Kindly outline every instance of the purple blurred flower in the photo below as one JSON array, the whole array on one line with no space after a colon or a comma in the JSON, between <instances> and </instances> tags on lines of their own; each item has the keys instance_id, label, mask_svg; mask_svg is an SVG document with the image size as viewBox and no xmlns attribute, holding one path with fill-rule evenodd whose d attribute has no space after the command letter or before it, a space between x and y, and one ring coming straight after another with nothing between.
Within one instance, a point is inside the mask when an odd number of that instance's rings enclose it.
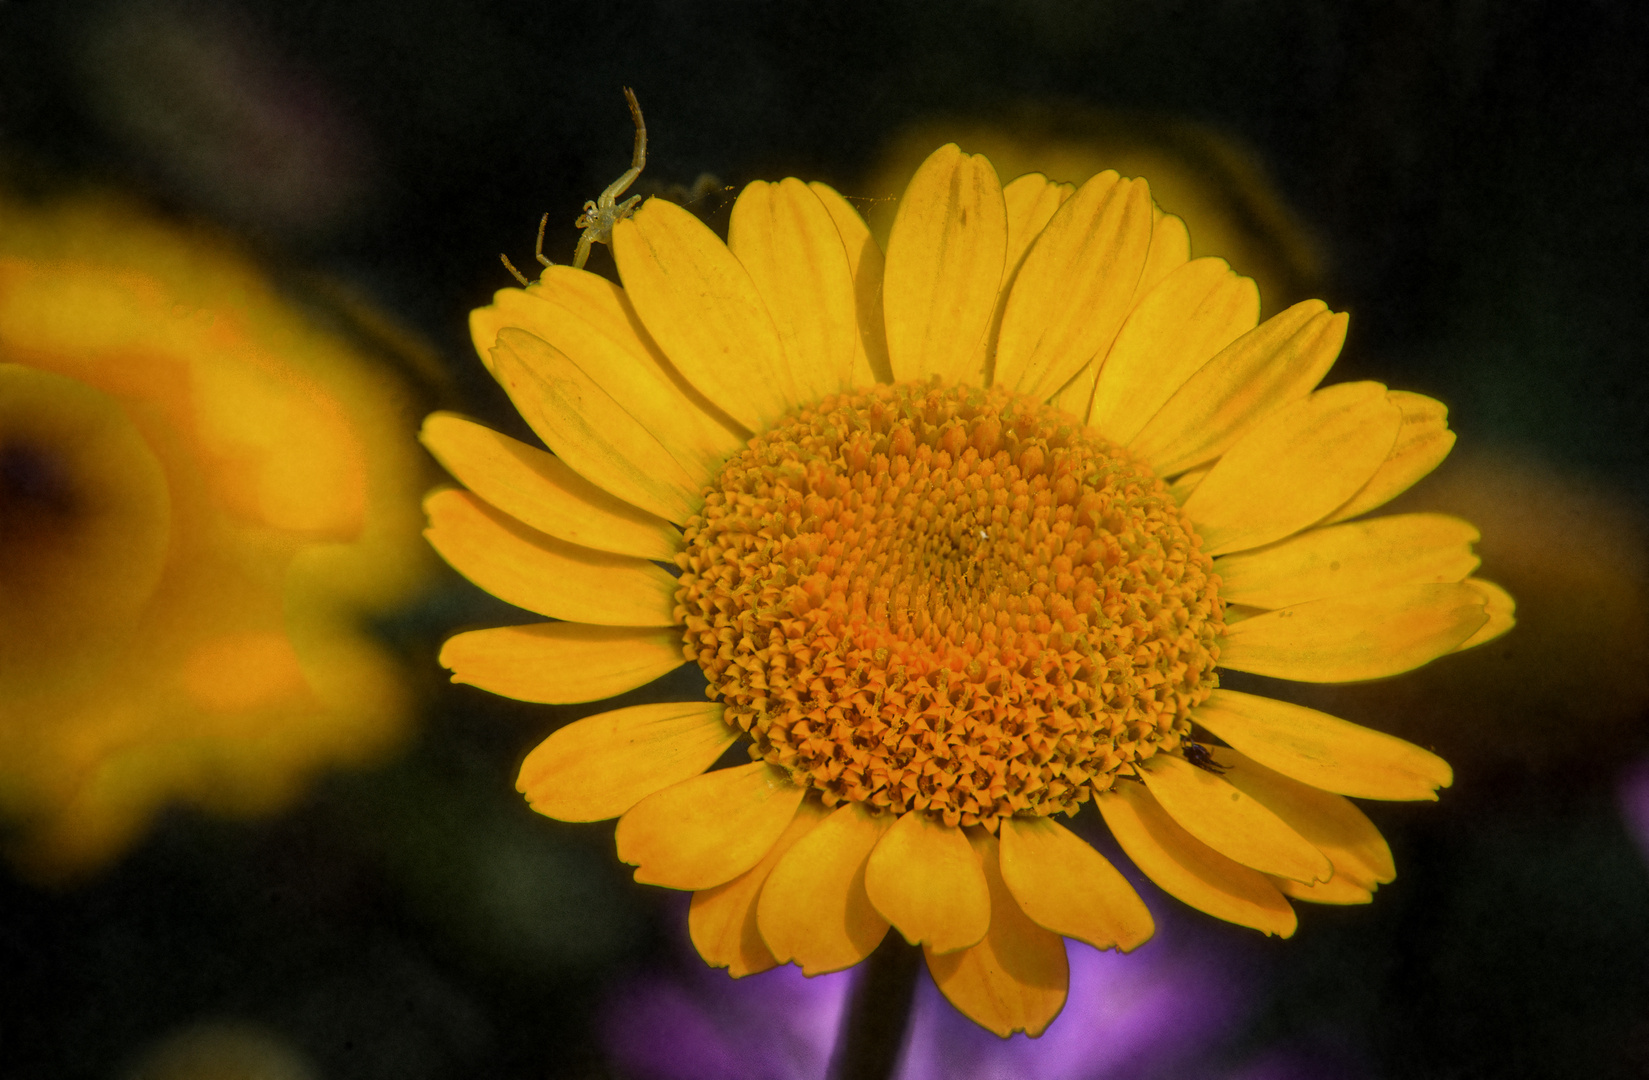
<instances>
[{"instance_id":1,"label":"purple blurred flower","mask_svg":"<svg viewBox=\"0 0 1649 1080\"><path fill-rule=\"evenodd\" d=\"M1649 757L1644 757L1623 771L1617 790L1622 815L1629 833L1645 858L1649 862Z\"/></svg>"},{"instance_id":2,"label":"purple blurred flower","mask_svg":"<svg viewBox=\"0 0 1649 1080\"><path fill-rule=\"evenodd\" d=\"M1016 1035L1005 1041L972 1023L950 1006L923 971L899 1074L900 1080L1100 1080L1171 1075L1218 1047L1246 1016L1258 984L1258 966L1241 943L1218 929L1155 910L1156 938L1133 954L1103 953L1069 940L1070 996L1062 1014L1039 1040ZM605 1007L603 1037L609 1056L621 1074L641 1080L816 1080L824 1076L855 970L808 979L791 965L739 981L698 964L695 956L681 976L641 976L614 990ZM1254 1077L1304 1077L1295 1068L1261 1069Z\"/></svg>"}]
</instances>

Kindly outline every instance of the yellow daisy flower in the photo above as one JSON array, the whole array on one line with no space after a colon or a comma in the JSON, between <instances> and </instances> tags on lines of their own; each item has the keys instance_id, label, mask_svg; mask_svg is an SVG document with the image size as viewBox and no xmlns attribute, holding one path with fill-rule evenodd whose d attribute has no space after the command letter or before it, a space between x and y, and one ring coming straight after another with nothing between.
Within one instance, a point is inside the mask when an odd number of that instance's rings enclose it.
<instances>
[{"instance_id":1,"label":"yellow daisy flower","mask_svg":"<svg viewBox=\"0 0 1649 1080\"><path fill-rule=\"evenodd\" d=\"M477 351L553 456L448 413L428 418L423 440L466 487L428 498L433 546L482 589L555 621L459 633L440 654L455 680L523 701L566 703L602 700L696 662L712 701L623 707L562 727L526 758L518 785L539 812L573 822L617 818L617 850L641 882L694 891L689 930L703 958L739 977L790 960L810 974L847 968L868 956L891 926L923 948L935 983L962 1012L996 1033L1042 1032L1066 998L1066 937L1127 951L1152 935L1151 915L1117 869L1054 818L1093 800L1124 852L1169 894L1222 919L1287 937L1297 925L1289 900L1360 903L1394 874L1387 844L1347 798L1426 799L1452 779L1447 763L1420 748L1319 712L1217 687L1216 666L1315 683L1387 677L1496 636L1512 624L1509 596L1474 577L1473 527L1443 514L1361 518L1433 469L1453 444L1440 403L1367 381L1316 388L1340 351L1347 319L1309 301L1260 323L1257 290L1219 259L1189 259L1185 224L1155 207L1145 182L1103 172L1077 188L1029 174L1003 187L989 161L947 144L922 163L901 200L885 256L848 202L823 184L753 182L735 203L726 245L685 209L654 199L612 230L621 287L563 266L471 315ZM739 738L749 739L751 764L706 771Z\"/></svg>"}]
</instances>

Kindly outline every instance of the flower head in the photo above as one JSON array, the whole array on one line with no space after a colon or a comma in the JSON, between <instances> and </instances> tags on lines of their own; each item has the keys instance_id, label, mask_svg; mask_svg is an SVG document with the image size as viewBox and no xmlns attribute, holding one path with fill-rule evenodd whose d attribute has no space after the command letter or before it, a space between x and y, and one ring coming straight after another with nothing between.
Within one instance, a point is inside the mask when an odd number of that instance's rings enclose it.
<instances>
[{"instance_id":1,"label":"flower head","mask_svg":"<svg viewBox=\"0 0 1649 1080\"><path fill-rule=\"evenodd\" d=\"M159 224L115 201L83 196L36 207L0 198L0 646L0 809L17 825L18 855L36 872L50 876L88 870L122 852L163 804L178 799L236 815L269 811L294 796L306 775L328 765L367 759L394 743L410 705L395 664L357 626L365 614L401 603L428 571L411 502L423 479L415 445L401 433L404 390L343 341L303 320L245 260L208 236Z\"/></svg>"},{"instance_id":2,"label":"flower head","mask_svg":"<svg viewBox=\"0 0 1649 1080\"><path fill-rule=\"evenodd\" d=\"M1362 519L1436 466L1452 443L1441 404L1369 382L1318 387L1342 344L1346 318L1309 301L1259 323L1257 290L1219 259L1189 259L1186 226L1154 205L1145 182L1102 172L1077 189L1031 174L1002 187L990 162L948 145L931 155L909 183L884 255L852 207L825 185L752 183L735 203L726 245L683 209L653 199L612 231L622 288L562 266L471 316L478 351L553 456L444 413L427 421L424 441L470 491L439 491L428 500L433 544L479 586L557 621L458 634L441 653L455 680L533 702L589 702L637 687L689 661L706 673L711 701L621 708L561 728L525 760L519 786L539 811L568 821L619 817L617 847L640 881L695 891L689 925L701 955L738 976L793 960L808 974L847 968L869 954L891 926L924 949L937 986L962 1012L999 1034L1043 1031L1067 995L1065 937L1128 951L1152 935L1151 915L1113 865L1054 819L1092 800L1128 857L1169 893L1215 916L1285 937L1296 928L1290 900L1361 903L1394 873L1385 841L1345 796L1420 800L1451 780L1448 765L1422 749L1319 712L1219 688L1216 666L1311 682L1391 676L1503 632L1512 621L1505 592L1473 578L1472 526L1438 514ZM705 772L738 739L748 739L751 764Z\"/></svg>"}]
</instances>

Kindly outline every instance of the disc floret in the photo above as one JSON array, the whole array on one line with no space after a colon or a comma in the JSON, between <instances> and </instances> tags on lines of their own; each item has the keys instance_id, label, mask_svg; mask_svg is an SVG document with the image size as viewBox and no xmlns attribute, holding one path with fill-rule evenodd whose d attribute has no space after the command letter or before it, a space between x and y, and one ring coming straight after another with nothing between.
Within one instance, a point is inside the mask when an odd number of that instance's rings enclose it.
<instances>
[{"instance_id":1,"label":"disc floret","mask_svg":"<svg viewBox=\"0 0 1649 1080\"><path fill-rule=\"evenodd\" d=\"M1158 751L1175 749L1190 733L1189 711L1213 691L1222 611L1211 561L1164 483L1124 451L1056 409L1002 390L934 383L883 386L831 397L787 415L726 464L687 530L677 601L687 657L702 667L728 718L752 736L751 755L787 769L797 784L818 790L827 806L853 800L893 812L928 811L950 824L995 826L1003 815L1071 812Z\"/></svg>"}]
</instances>

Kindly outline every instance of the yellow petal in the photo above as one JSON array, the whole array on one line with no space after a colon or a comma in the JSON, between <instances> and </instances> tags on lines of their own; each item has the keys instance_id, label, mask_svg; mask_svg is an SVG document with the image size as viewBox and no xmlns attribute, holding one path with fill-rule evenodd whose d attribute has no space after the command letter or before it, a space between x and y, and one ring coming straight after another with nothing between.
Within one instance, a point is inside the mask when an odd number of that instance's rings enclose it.
<instances>
[{"instance_id":1,"label":"yellow petal","mask_svg":"<svg viewBox=\"0 0 1649 1080\"><path fill-rule=\"evenodd\" d=\"M1048 817L1013 817L1001 821L1000 860L1002 876L1022 911L1039 925L1055 933L1083 941L1100 949L1118 948L1127 953L1145 942L1154 933L1154 922L1140 898L1119 872L1085 841Z\"/></svg>"},{"instance_id":2,"label":"yellow petal","mask_svg":"<svg viewBox=\"0 0 1649 1080\"><path fill-rule=\"evenodd\" d=\"M1052 396L1095 357L1105 355L1130 309L1150 242L1152 205L1145 181L1120 179L1109 169L1089 179L1056 212L1020 265L1004 312L995 357L995 380L1042 401Z\"/></svg>"},{"instance_id":3,"label":"yellow petal","mask_svg":"<svg viewBox=\"0 0 1649 1080\"><path fill-rule=\"evenodd\" d=\"M861 216L842 196L829 186L819 182L810 182L809 186L833 218L844 246L853 278L859 339L853 367L853 386L867 386L874 382L888 383L893 380L888 359L882 304L882 292L884 277L884 255Z\"/></svg>"},{"instance_id":4,"label":"yellow petal","mask_svg":"<svg viewBox=\"0 0 1649 1080\"><path fill-rule=\"evenodd\" d=\"M764 430L801 397L779 334L750 275L716 235L686 209L658 199L650 199L630 217L618 223L612 234L612 249L626 291L647 330L687 381L727 414L752 431Z\"/></svg>"},{"instance_id":5,"label":"yellow petal","mask_svg":"<svg viewBox=\"0 0 1649 1080\"><path fill-rule=\"evenodd\" d=\"M942 955L927 947L923 951L936 986L961 1013L1002 1038L1021 1030L1031 1037L1041 1034L1061 1011L1067 996L1069 973L1064 944L1060 936L1036 924L1019 907L999 872L996 839L980 828L968 832L989 889L990 928L978 945Z\"/></svg>"},{"instance_id":6,"label":"yellow petal","mask_svg":"<svg viewBox=\"0 0 1649 1080\"><path fill-rule=\"evenodd\" d=\"M1371 821L1346 798L1303 784L1268 768L1230 748L1216 749L1218 763L1228 768L1225 778L1231 785L1270 810L1327 857L1333 867L1333 880L1347 882L1367 891L1395 879L1395 866L1389 846Z\"/></svg>"},{"instance_id":7,"label":"yellow petal","mask_svg":"<svg viewBox=\"0 0 1649 1080\"><path fill-rule=\"evenodd\" d=\"M1455 443L1455 434L1447 428L1447 408L1443 404L1423 395L1405 391L1388 391L1388 398L1403 412L1403 425L1386 461L1357 493L1322 523L1327 524L1352 518L1386 503L1432 471L1445 459Z\"/></svg>"},{"instance_id":8,"label":"yellow petal","mask_svg":"<svg viewBox=\"0 0 1649 1080\"><path fill-rule=\"evenodd\" d=\"M1457 652L1478 646L1494 639L1507 632L1516 624L1514 599L1502 587L1482 579L1467 578L1463 583L1478 592L1483 600L1488 617L1483 626L1453 650Z\"/></svg>"},{"instance_id":9,"label":"yellow petal","mask_svg":"<svg viewBox=\"0 0 1649 1080\"><path fill-rule=\"evenodd\" d=\"M1279 408L1232 446L1183 504L1204 541L1204 552L1213 556L1256 547L1284 538L1320 520L1366 482L1390 450L1402 421L1401 412L1387 401L1385 387L1375 382L1337 384Z\"/></svg>"},{"instance_id":10,"label":"yellow petal","mask_svg":"<svg viewBox=\"0 0 1649 1080\"><path fill-rule=\"evenodd\" d=\"M1125 446L1185 381L1211 358L1258 324L1259 296L1252 280L1233 273L1223 259L1203 258L1183 264L1142 297L1125 320L1099 371L1088 423L1109 439Z\"/></svg>"},{"instance_id":11,"label":"yellow petal","mask_svg":"<svg viewBox=\"0 0 1649 1080\"><path fill-rule=\"evenodd\" d=\"M1331 597L1261 614L1228 627L1220 646L1220 667L1304 682L1345 682L1385 677L1409 671L1455 649L1474 634L1487 620L1483 595L1464 583L1405 585L1345 596Z\"/></svg>"},{"instance_id":12,"label":"yellow petal","mask_svg":"<svg viewBox=\"0 0 1649 1080\"><path fill-rule=\"evenodd\" d=\"M1175 215L1165 213L1154 205L1151 239L1136 295L1143 296L1171 273L1190 260L1190 242L1188 230L1183 220Z\"/></svg>"},{"instance_id":13,"label":"yellow petal","mask_svg":"<svg viewBox=\"0 0 1649 1080\"><path fill-rule=\"evenodd\" d=\"M737 979L772 968L780 962L767 947L757 926L758 898L763 895L773 868L794 844L806 837L829 812L815 800L804 799L794 817L775 843L755 866L723 885L695 892L690 906L688 922L690 937L701 957L712 967L725 967Z\"/></svg>"},{"instance_id":14,"label":"yellow petal","mask_svg":"<svg viewBox=\"0 0 1649 1080\"><path fill-rule=\"evenodd\" d=\"M1100 358L1091 360L1063 387L1047 400L1050 405L1069 414L1075 418L1085 417L1090 410Z\"/></svg>"},{"instance_id":15,"label":"yellow petal","mask_svg":"<svg viewBox=\"0 0 1649 1080\"><path fill-rule=\"evenodd\" d=\"M1148 790L1167 813L1192 836L1228 858L1262 872L1307 883L1327 880L1333 875L1329 860L1277 815L1220 776L1196 766L1178 755L1157 754L1139 767Z\"/></svg>"},{"instance_id":16,"label":"yellow petal","mask_svg":"<svg viewBox=\"0 0 1649 1080\"><path fill-rule=\"evenodd\" d=\"M596 821L620 816L646 796L706 771L739 735L738 730L724 722L720 703L658 703L628 707L588 717L560 728L526 756L516 785L535 811L565 821Z\"/></svg>"},{"instance_id":17,"label":"yellow petal","mask_svg":"<svg viewBox=\"0 0 1649 1080\"><path fill-rule=\"evenodd\" d=\"M859 340L853 276L839 230L820 198L801 181L791 177L776 184L756 180L745 187L732 209L727 245L751 277L780 335L803 401L814 401L850 386L851 367Z\"/></svg>"},{"instance_id":18,"label":"yellow petal","mask_svg":"<svg viewBox=\"0 0 1649 1080\"><path fill-rule=\"evenodd\" d=\"M1405 514L1312 529L1264 548L1223 556L1215 561L1215 570L1220 576L1219 594L1226 602L1275 609L1322 598L1406 584L1461 582L1480 563L1470 546L1480 537L1477 529L1465 521L1444 514Z\"/></svg>"},{"instance_id":19,"label":"yellow petal","mask_svg":"<svg viewBox=\"0 0 1649 1080\"><path fill-rule=\"evenodd\" d=\"M1232 747L1265 766L1313 787L1353 797L1392 800L1436 800L1435 789L1452 784L1452 771L1445 760L1402 739L1299 705L1225 689L1216 689L1205 703L1193 711L1193 719Z\"/></svg>"},{"instance_id":20,"label":"yellow petal","mask_svg":"<svg viewBox=\"0 0 1649 1080\"><path fill-rule=\"evenodd\" d=\"M1153 204L1153 221L1150 245L1135 293L1135 303L1170 273L1190 259L1189 236L1183 221L1176 216L1165 214ZM1105 357L1095 357L1049 400L1051 405L1078 417L1088 417L1091 408L1097 377ZM1149 417L1140 417L1141 423Z\"/></svg>"},{"instance_id":21,"label":"yellow petal","mask_svg":"<svg viewBox=\"0 0 1649 1080\"><path fill-rule=\"evenodd\" d=\"M444 642L438 662L452 671L452 682L470 684L498 695L535 703L568 704L600 700L642 686L684 664L680 633L673 629L594 626L580 623L545 623L472 631L456 635Z\"/></svg>"},{"instance_id":22,"label":"yellow petal","mask_svg":"<svg viewBox=\"0 0 1649 1080\"><path fill-rule=\"evenodd\" d=\"M1026 254L1054 213L1076 189L1072 184L1051 182L1039 172L1018 177L1003 188L1007 227L1007 241L1003 277L985 339L981 343L987 385L994 382L994 355L1011 287Z\"/></svg>"},{"instance_id":23,"label":"yellow petal","mask_svg":"<svg viewBox=\"0 0 1649 1080\"><path fill-rule=\"evenodd\" d=\"M582 477L552 455L452 413L436 411L425 419L419 439L451 474L487 503L534 529L585 547L657 560L670 560L682 547L682 535L665 520L631 506Z\"/></svg>"},{"instance_id":24,"label":"yellow petal","mask_svg":"<svg viewBox=\"0 0 1649 1080\"><path fill-rule=\"evenodd\" d=\"M1009 269L1004 278L1011 278L1013 269L1018 267L1029 249L1058 209L1076 190L1074 184L1050 181L1042 173L1030 173L1016 178L1002 188L1006 213L1007 237L1005 264Z\"/></svg>"},{"instance_id":25,"label":"yellow petal","mask_svg":"<svg viewBox=\"0 0 1649 1080\"><path fill-rule=\"evenodd\" d=\"M1212 470L1212 466L1205 466L1184 472L1172 482L1169 489L1170 495L1182 506L1205 478Z\"/></svg>"},{"instance_id":26,"label":"yellow petal","mask_svg":"<svg viewBox=\"0 0 1649 1080\"><path fill-rule=\"evenodd\" d=\"M1170 817L1142 786L1125 780L1116 784L1112 791L1097 796L1096 803L1113 835L1133 863L1162 889L1187 904L1217 918L1283 937L1291 937L1298 923L1286 899L1265 876L1222 855L1194 838Z\"/></svg>"},{"instance_id":27,"label":"yellow petal","mask_svg":"<svg viewBox=\"0 0 1649 1080\"><path fill-rule=\"evenodd\" d=\"M472 343L479 357L489 372L493 370L492 351L500 331L513 324L498 306L494 304L470 310L468 322ZM512 289L495 294L495 299L504 292L520 292Z\"/></svg>"},{"instance_id":28,"label":"yellow petal","mask_svg":"<svg viewBox=\"0 0 1649 1080\"><path fill-rule=\"evenodd\" d=\"M1374 891L1349 879L1337 876L1326 882L1307 885L1282 878L1273 877L1269 879L1286 897L1307 902L1340 906L1372 903Z\"/></svg>"},{"instance_id":29,"label":"yellow petal","mask_svg":"<svg viewBox=\"0 0 1649 1080\"><path fill-rule=\"evenodd\" d=\"M1000 184L991 163L983 156L963 154L955 144L947 144L928 157L915 173L900 202L889 240L883 298L886 335L892 373L897 381L921 380L935 374L953 382L980 382L983 373L973 369L994 308L1005 265L1006 215Z\"/></svg>"},{"instance_id":30,"label":"yellow petal","mask_svg":"<svg viewBox=\"0 0 1649 1080\"><path fill-rule=\"evenodd\" d=\"M1146 460L1158 475L1171 476L1215 459L1275 408L1307 395L1321 380L1337 357L1345 336L1346 316L1329 313L1319 300L1299 303L1266 321L1217 354L1186 381L1127 445Z\"/></svg>"},{"instance_id":31,"label":"yellow petal","mask_svg":"<svg viewBox=\"0 0 1649 1080\"><path fill-rule=\"evenodd\" d=\"M686 890L708 889L732 880L758 863L786 830L802 802L804 790L792 782L785 771L760 761L746 765L704 773L645 797L621 817L615 833L620 860L637 866L635 881Z\"/></svg>"},{"instance_id":32,"label":"yellow petal","mask_svg":"<svg viewBox=\"0 0 1649 1080\"><path fill-rule=\"evenodd\" d=\"M525 289L500 290L486 311L495 322L526 331L561 352L656 438L697 484L708 482L730 455L741 448L748 434L687 384L645 332L624 290L604 278L565 265L547 268L538 282Z\"/></svg>"},{"instance_id":33,"label":"yellow petal","mask_svg":"<svg viewBox=\"0 0 1649 1080\"><path fill-rule=\"evenodd\" d=\"M423 504L431 522L424 535L447 562L477 586L511 604L548 617L579 622L621 626L669 626L677 623L674 613L676 580L649 561L584 548L531 530L464 490L446 489L432 493Z\"/></svg>"},{"instance_id":34,"label":"yellow petal","mask_svg":"<svg viewBox=\"0 0 1649 1080\"><path fill-rule=\"evenodd\" d=\"M525 420L553 452L578 473L623 500L672 522L685 522L701 503L700 485L666 450L657 438L560 351L527 332L512 327L502 330L492 354L494 373Z\"/></svg>"},{"instance_id":35,"label":"yellow petal","mask_svg":"<svg viewBox=\"0 0 1649 1080\"><path fill-rule=\"evenodd\" d=\"M864 887L865 867L873 847L895 820L891 814L872 814L862 803L847 803L837 808L777 862L762 892L757 914L761 936L779 962L794 960L807 976L844 969L866 958L885 937L889 924L874 909Z\"/></svg>"},{"instance_id":36,"label":"yellow petal","mask_svg":"<svg viewBox=\"0 0 1649 1080\"><path fill-rule=\"evenodd\" d=\"M904 814L880 839L867 861L864 880L867 894L875 909L912 944L924 944L943 954L978 943L989 927L991 916L989 892L979 859L961 828L944 825L923 812L914 811Z\"/></svg>"},{"instance_id":37,"label":"yellow petal","mask_svg":"<svg viewBox=\"0 0 1649 1080\"><path fill-rule=\"evenodd\" d=\"M562 265L546 268L539 280L524 292L539 305L516 304L515 309L531 309L540 316L535 324L522 327L561 350L653 433L694 476L713 476L729 456L741 449L750 434L689 384L644 328L625 290L603 277Z\"/></svg>"}]
</instances>

